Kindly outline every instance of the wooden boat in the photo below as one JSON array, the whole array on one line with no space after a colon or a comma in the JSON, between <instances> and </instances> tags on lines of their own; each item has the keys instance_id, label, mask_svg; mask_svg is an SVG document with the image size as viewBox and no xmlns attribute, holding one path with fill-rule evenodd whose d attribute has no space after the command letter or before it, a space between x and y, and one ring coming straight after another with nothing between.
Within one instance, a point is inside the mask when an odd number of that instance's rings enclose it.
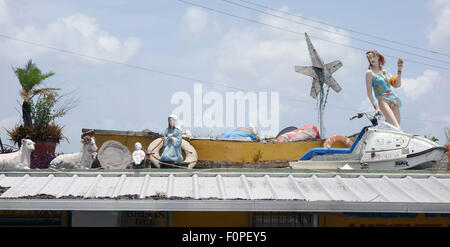
<instances>
[{"instance_id":1,"label":"wooden boat","mask_svg":"<svg viewBox=\"0 0 450 247\"><path fill-rule=\"evenodd\" d=\"M312 148L321 147L325 140L321 139L312 141L304 141L284 143L269 143L218 139L212 138L192 138L186 139L196 149L198 156L198 162L195 168L266 168L289 167L289 161L297 160ZM132 153L134 150L134 144L139 141L146 150L150 143L162 135L149 131L124 131L112 130L90 129L82 128L83 135L88 134L95 137L97 145L100 148L103 143L107 141L114 140L119 142L128 148ZM342 143L337 143L332 147L345 147Z\"/></svg>"}]
</instances>

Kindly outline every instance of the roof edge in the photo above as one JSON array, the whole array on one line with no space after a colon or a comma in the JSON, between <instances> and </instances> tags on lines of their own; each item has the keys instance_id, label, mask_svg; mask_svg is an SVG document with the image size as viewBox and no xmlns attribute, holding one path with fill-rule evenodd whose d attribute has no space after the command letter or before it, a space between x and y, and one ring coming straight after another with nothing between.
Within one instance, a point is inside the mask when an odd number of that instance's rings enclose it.
<instances>
[{"instance_id":1,"label":"roof edge","mask_svg":"<svg viewBox=\"0 0 450 247\"><path fill-rule=\"evenodd\" d=\"M95 200L37 199L2 199L0 202L0 210L56 210L91 211L211 211L248 211L252 212L263 211L286 212L384 212L407 213L450 213L450 203L386 202L354 202L332 201L308 201L294 200L290 201L268 200L165 200Z\"/></svg>"}]
</instances>

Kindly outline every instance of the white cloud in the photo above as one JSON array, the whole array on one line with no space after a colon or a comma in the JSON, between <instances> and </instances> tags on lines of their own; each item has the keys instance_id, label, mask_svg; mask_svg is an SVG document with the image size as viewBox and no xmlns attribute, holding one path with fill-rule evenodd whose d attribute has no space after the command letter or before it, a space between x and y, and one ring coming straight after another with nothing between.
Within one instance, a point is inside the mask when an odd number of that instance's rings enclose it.
<instances>
[{"instance_id":1,"label":"white cloud","mask_svg":"<svg viewBox=\"0 0 450 247\"><path fill-rule=\"evenodd\" d=\"M446 115L438 116L443 113L438 114L428 111L421 111L416 118L424 120L419 122L420 124L416 131L412 133L419 135L425 135L429 137L434 136L439 139L438 143L442 144L446 143L445 127L449 126L444 123L437 123L431 121L439 121L450 122L450 115ZM409 121L405 119L404 122ZM432 120L428 122L427 120Z\"/></svg>"},{"instance_id":2,"label":"white cloud","mask_svg":"<svg viewBox=\"0 0 450 247\"><path fill-rule=\"evenodd\" d=\"M209 31L214 31L218 29L218 23L210 18L207 13L203 10L197 7L189 7L186 11L182 19L180 31L184 39L197 39Z\"/></svg>"},{"instance_id":3,"label":"white cloud","mask_svg":"<svg viewBox=\"0 0 450 247\"><path fill-rule=\"evenodd\" d=\"M445 116L441 116L442 121L444 121L450 123L450 115L443 115Z\"/></svg>"},{"instance_id":4,"label":"white cloud","mask_svg":"<svg viewBox=\"0 0 450 247\"><path fill-rule=\"evenodd\" d=\"M228 78L236 84L235 78L242 78L243 82L257 84L268 89L276 88L281 92L294 93L299 97L312 100L310 96L311 78L294 72L294 65L312 65L304 36L282 31L265 26L253 25L236 26L225 32L219 45L217 63L214 69L213 79L218 78ZM300 33L305 31L309 34L314 45L325 63L339 59L344 62L344 67L340 69L333 75L338 82L344 88L357 81L354 75L355 65L361 64L361 75L366 64L363 56L348 47L338 46L312 38L319 37L348 45L352 42L347 38L335 34L306 27L271 16L261 15L259 21L275 26L295 31ZM334 32L345 34L345 32L328 26L319 26L322 28ZM319 25L297 17L297 21L317 26ZM279 16L284 15L277 12L272 12ZM284 17L292 19L292 15ZM353 74L348 68L353 68ZM288 12L287 8L281 9Z\"/></svg>"},{"instance_id":5,"label":"white cloud","mask_svg":"<svg viewBox=\"0 0 450 247\"><path fill-rule=\"evenodd\" d=\"M9 19L9 17L8 15L6 3L2 0L0 0L0 25L6 25Z\"/></svg>"},{"instance_id":6,"label":"white cloud","mask_svg":"<svg viewBox=\"0 0 450 247\"><path fill-rule=\"evenodd\" d=\"M428 35L428 40L430 47L438 49L443 48L447 48L448 43L450 38L450 1L446 0L430 0L432 8L435 13L435 25L429 30Z\"/></svg>"},{"instance_id":7,"label":"white cloud","mask_svg":"<svg viewBox=\"0 0 450 247\"><path fill-rule=\"evenodd\" d=\"M4 28L1 32L19 39L37 43L96 57L104 58L122 62L126 62L139 50L140 44L140 40L134 37L129 37L122 41L118 38L101 29L97 23L95 18L78 13L67 17L58 19L50 23L44 27L33 24L24 25L10 24L16 21L7 16L8 8L4 1L0 0L0 23ZM2 39L0 42L0 52L15 61L21 61L41 55L52 50L34 46L16 41ZM89 59L82 60L97 64L101 62ZM6 26L5 23L11 23Z\"/></svg>"},{"instance_id":8,"label":"white cloud","mask_svg":"<svg viewBox=\"0 0 450 247\"><path fill-rule=\"evenodd\" d=\"M434 85L442 80L442 76L438 72L431 70L426 69L423 74L415 78L402 78L402 86L401 88L404 92L406 96L415 99L427 93L433 89Z\"/></svg>"}]
</instances>

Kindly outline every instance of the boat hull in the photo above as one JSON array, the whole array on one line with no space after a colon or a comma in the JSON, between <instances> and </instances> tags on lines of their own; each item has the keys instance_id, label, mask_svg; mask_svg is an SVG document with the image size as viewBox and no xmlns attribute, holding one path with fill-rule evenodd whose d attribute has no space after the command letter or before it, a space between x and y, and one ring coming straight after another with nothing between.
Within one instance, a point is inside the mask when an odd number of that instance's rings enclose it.
<instances>
[{"instance_id":1,"label":"boat hull","mask_svg":"<svg viewBox=\"0 0 450 247\"><path fill-rule=\"evenodd\" d=\"M324 140L294 142L288 143L271 143L249 142L224 140L200 139L193 138L187 139L196 150L198 155L198 160L219 162L250 163L277 161L291 161L296 160L312 148L322 147ZM145 150L152 141L160 137L157 133L149 132L121 131L90 129L83 129L82 133L88 133L96 138L96 142L99 147L105 142L110 140L114 140L119 142L128 148L132 153L134 150L134 144L140 141ZM345 146L339 142L333 147L344 148Z\"/></svg>"},{"instance_id":2,"label":"boat hull","mask_svg":"<svg viewBox=\"0 0 450 247\"><path fill-rule=\"evenodd\" d=\"M442 147L434 147L421 152L409 155L404 155L401 157L394 159L378 161L364 162L360 160L322 161L315 161L309 160L303 161L289 162L290 166L295 169L327 169L331 170L342 169L365 170L395 170L418 169L427 169L432 167L432 165L440 161L443 157L447 149Z\"/></svg>"}]
</instances>

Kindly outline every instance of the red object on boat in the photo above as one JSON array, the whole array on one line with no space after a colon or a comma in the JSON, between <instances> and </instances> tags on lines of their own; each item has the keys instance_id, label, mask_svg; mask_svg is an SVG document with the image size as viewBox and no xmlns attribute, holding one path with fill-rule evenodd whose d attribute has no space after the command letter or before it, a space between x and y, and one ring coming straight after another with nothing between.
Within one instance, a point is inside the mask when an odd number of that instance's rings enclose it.
<instances>
[{"instance_id":1,"label":"red object on boat","mask_svg":"<svg viewBox=\"0 0 450 247\"><path fill-rule=\"evenodd\" d=\"M316 126L314 125L305 125L303 126L290 132L286 133L282 135L277 138L277 142L286 142L299 141L312 140L320 138L319 132Z\"/></svg>"}]
</instances>

